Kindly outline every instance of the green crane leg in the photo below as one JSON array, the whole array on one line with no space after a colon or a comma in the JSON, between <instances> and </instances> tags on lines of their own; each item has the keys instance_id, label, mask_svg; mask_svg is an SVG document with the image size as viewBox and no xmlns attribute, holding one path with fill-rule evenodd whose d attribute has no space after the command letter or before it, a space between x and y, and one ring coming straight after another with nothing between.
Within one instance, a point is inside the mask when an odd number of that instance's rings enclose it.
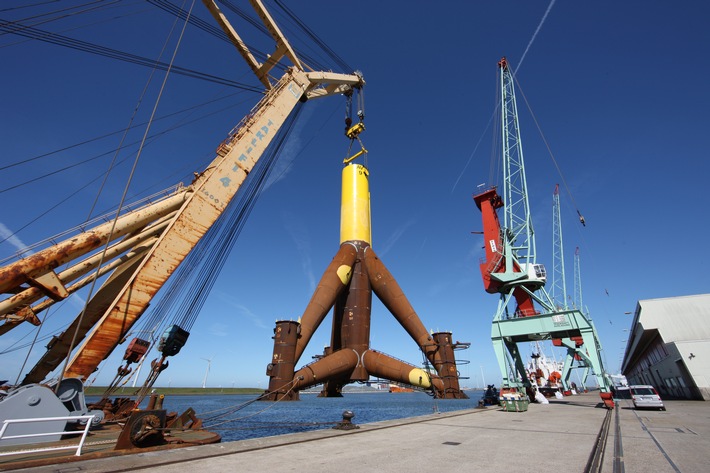
<instances>
[{"instance_id":1,"label":"green crane leg","mask_svg":"<svg viewBox=\"0 0 710 473\"><path fill-rule=\"evenodd\" d=\"M567 353L563 367L561 382L562 383L563 391L569 391L569 380L571 376L573 361L574 363L575 349L567 347ZM574 347L574 342L568 339L568 340Z\"/></svg>"},{"instance_id":2,"label":"green crane leg","mask_svg":"<svg viewBox=\"0 0 710 473\"><path fill-rule=\"evenodd\" d=\"M502 337L494 337L492 340L494 350L499 365L499 369L502 376L502 387L513 386L510 384L515 382L514 376L511 377L509 371L509 365L507 355L508 349ZM495 323L494 325L494 332L495 330Z\"/></svg>"},{"instance_id":3,"label":"green crane leg","mask_svg":"<svg viewBox=\"0 0 710 473\"><path fill-rule=\"evenodd\" d=\"M568 347L568 356L565 363L565 377L563 385L565 389L569 389L568 381L575 355L579 355L585 365L593 371L602 392L609 392L610 384L605 374L600 356L599 346L594 328L590 322L579 310L554 312L533 316L508 319L497 318L493 321L491 337L503 379L503 387L522 387L529 383L525 374L524 366L517 347L517 343L553 338L561 338L563 346ZM572 338L582 336L583 345L578 348ZM514 368L508 366L507 359L509 353L514 363ZM516 372L521 377L519 382Z\"/></svg>"},{"instance_id":4,"label":"green crane leg","mask_svg":"<svg viewBox=\"0 0 710 473\"><path fill-rule=\"evenodd\" d=\"M532 387L526 373L525 366L516 342L510 340L503 337L496 337L497 329L497 322L493 322L493 333L492 340L494 349L502 376L502 387L507 388L516 388L521 389L527 387ZM510 360L512 360L512 367L510 361Z\"/></svg>"},{"instance_id":5,"label":"green crane leg","mask_svg":"<svg viewBox=\"0 0 710 473\"><path fill-rule=\"evenodd\" d=\"M562 339L562 344L568 348L568 353L573 353L579 356L587 370L591 369L595 376L601 392L610 392L610 386L607 378L605 375L599 351L595 350L588 350L584 347L597 347L595 333L591 330L582 330L582 335L584 343L581 347L576 347L575 342L569 339ZM564 372L568 378L571 373L571 369ZM586 382L586 374L585 379Z\"/></svg>"}]
</instances>

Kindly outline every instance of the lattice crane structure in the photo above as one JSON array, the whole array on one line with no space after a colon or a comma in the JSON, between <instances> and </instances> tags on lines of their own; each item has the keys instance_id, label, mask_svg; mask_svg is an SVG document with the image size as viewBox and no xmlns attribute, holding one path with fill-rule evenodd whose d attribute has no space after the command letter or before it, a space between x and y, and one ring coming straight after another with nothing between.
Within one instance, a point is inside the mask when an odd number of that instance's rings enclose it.
<instances>
[{"instance_id":1,"label":"lattice crane structure","mask_svg":"<svg viewBox=\"0 0 710 473\"><path fill-rule=\"evenodd\" d=\"M551 295L558 309L569 309L566 286L566 276L564 260L564 248L559 190L559 185L556 185L553 194L553 279ZM568 348L563 366L561 382L564 391L569 391L571 374L574 369L583 369L583 374L580 381L584 390L590 370L590 366L584 362L576 351L586 350L582 345L582 339L575 339L575 349ZM581 286L576 286L579 280L579 248L577 247L575 253L575 289L581 302ZM562 339L553 339L553 345L562 346ZM583 312L581 304L578 309Z\"/></svg>"},{"instance_id":2,"label":"lattice crane structure","mask_svg":"<svg viewBox=\"0 0 710 473\"><path fill-rule=\"evenodd\" d=\"M565 270L564 251L564 247L562 234L561 211L559 195L559 185L556 185L553 194L553 271L552 284L550 294L557 308L564 309L568 308Z\"/></svg>"},{"instance_id":3,"label":"lattice crane structure","mask_svg":"<svg viewBox=\"0 0 710 473\"><path fill-rule=\"evenodd\" d=\"M480 266L486 292L500 295L499 303L492 325L491 337L503 379L502 391L520 391L532 388L517 343L544 340L559 340L560 345L572 350L593 369L606 406L612 407L610 388L599 353L596 332L592 324L580 310L556 308L553 300L545 289L546 273L544 266L536 262L535 242L528 197L525 168L515 95L513 75L505 56L499 62L501 101L501 121L503 164L503 198L494 187L474 196L475 203L482 212L486 259ZM504 217L502 226L497 211L502 208ZM578 349L583 345L592 348L585 350Z\"/></svg>"}]
</instances>

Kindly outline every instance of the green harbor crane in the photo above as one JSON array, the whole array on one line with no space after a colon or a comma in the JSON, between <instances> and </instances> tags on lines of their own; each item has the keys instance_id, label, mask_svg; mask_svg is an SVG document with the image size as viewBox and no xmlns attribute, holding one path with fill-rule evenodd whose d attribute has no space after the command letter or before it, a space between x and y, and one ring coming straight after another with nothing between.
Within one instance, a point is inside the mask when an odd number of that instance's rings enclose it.
<instances>
[{"instance_id":1,"label":"green harbor crane","mask_svg":"<svg viewBox=\"0 0 710 473\"><path fill-rule=\"evenodd\" d=\"M498 307L492 322L491 338L503 379L501 392L522 392L532 388L517 343L552 340L554 344L571 350L591 368L597 379L605 405L613 407L609 383L605 375L598 347L596 330L581 310L556 307L552 298L545 290L547 276L544 265L536 263L536 249L528 196L526 177L512 71L505 56L498 63L499 67L503 171L503 197L494 187L472 197L482 213L486 260L479 264L486 292L499 295ZM497 211L502 208L503 218L502 226Z\"/></svg>"}]
</instances>

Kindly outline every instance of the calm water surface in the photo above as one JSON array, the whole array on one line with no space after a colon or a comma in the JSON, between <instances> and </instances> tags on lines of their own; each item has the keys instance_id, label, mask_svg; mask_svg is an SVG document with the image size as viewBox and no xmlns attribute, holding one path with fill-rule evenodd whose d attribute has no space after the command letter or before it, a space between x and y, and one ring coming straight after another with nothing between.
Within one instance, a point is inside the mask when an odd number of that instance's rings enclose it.
<instances>
[{"instance_id":1,"label":"calm water surface","mask_svg":"<svg viewBox=\"0 0 710 473\"><path fill-rule=\"evenodd\" d=\"M476 407L482 395L482 391L466 391L471 399L463 400L437 400L422 392L402 393L346 393L340 398L320 398L315 394L301 393L301 400L293 402L252 402L257 396L250 395L165 396L164 409L181 413L191 406L203 420L205 428L219 433L224 441L230 441L292 433L320 429L328 429L341 420L343 411L350 410L356 415L351 422L359 424L466 409Z\"/></svg>"}]
</instances>

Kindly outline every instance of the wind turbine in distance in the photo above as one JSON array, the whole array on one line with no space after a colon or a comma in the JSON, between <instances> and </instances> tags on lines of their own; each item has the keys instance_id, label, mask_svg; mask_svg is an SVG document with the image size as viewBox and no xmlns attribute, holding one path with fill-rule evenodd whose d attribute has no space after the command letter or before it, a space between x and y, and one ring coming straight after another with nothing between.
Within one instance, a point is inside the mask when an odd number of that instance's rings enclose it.
<instances>
[{"instance_id":1,"label":"wind turbine in distance","mask_svg":"<svg viewBox=\"0 0 710 473\"><path fill-rule=\"evenodd\" d=\"M210 370L211 362L213 360L214 356L208 359L206 358L200 358L208 362L207 367L205 375L203 380L202 387L203 389L206 388L206 383L208 375Z\"/></svg>"}]
</instances>

